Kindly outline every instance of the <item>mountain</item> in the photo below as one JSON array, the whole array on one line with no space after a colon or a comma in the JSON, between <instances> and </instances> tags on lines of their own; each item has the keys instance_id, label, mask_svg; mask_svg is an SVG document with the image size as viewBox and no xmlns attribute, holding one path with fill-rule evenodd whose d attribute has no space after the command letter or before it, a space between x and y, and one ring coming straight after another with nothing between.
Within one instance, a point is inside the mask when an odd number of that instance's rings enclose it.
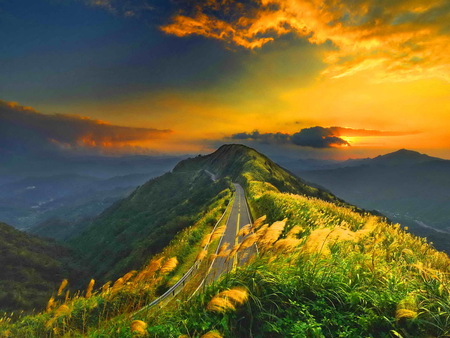
<instances>
[{"instance_id":1,"label":"mountain","mask_svg":"<svg viewBox=\"0 0 450 338\"><path fill-rule=\"evenodd\" d=\"M240 182L245 188L253 181L260 181L269 183L281 191L308 195L306 196L316 197L338 203L346 203L324 190L311 186L305 181L295 176L281 167L264 155L249 147L237 144L222 145L217 151L211 154L181 161L174 167L174 172L186 172L203 169L207 169L220 177L230 177L233 182Z\"/></svg>"},{"instance_id":2,"label":"mountain","mask_svg":"<svg viewBox=\"0 0 450 338\"><path fill-rule=\"evenodd\" d=\"M96 177L71 174L41 177L30 177L0 186L0 219L18 228L43 236L61 240L67 239L74 236L81 230L87 219L92 219L116 201L126 197L137 187L150 179L163 173L158 171L153 171L146 174L133 174L102 179Z\"/></svg>"},{"instance_id":3,"label":"mountain","mask_svg":"<svg viewBox=\"0 0 450 338\"><path fill-rule=\"evenodd\" d=\"M343 201L325 191L312 187L284 170L265 156L248 147L237 145L224 145L211 155L197 157L179 162L171 172L150 181L140 187L127 198L116 203L85 227L85 232L70 241L85 257L85 265L96 271L95 278L111 279L142 265L148 257L161 251L179 231L195 223L215 200L220 192L231 188L229 179L239 182L246 186L253 180L260 180L272 185L281 191L304 194L345 205ZM212 172L219 177L228 177L214 182L205 170Z\"/></svg>"},{"instance_id":4,"label":"mountain","mask_svg":"<svg viewBox=\"0 0 450 338\"><path fill-rule=\"evenodd\" d=\"M0 223L0 311L31 310L42 310L52 294L64 278L69 278L73 281L79 280L83 273L80 269L75 268L75 260L68 248L59 245L19 231L4 223Z\"/></svg>"},{"instance_id":5,"label":"mountain","mask_svg":"<svg viewBox=\"0 0 450 338\"><path fill-rule=\"evenodd\" d=\"M84 263L95 271L94 277L106 280L116 278L122 274L139 267L147 261L149 257L158 253L173 239L178 232L194 224L213 207L215 202L231 187L229 181L223 180L213 182L209 174L201 170L189 172L181 172L174 170L150 181L141 186L128 197L115 203L95 219L86 228L85 232L71 240L72 245L84 256Z\"/></svg>"},{"instance_id":6,"label":"mountain","mask_svg":"<svg viewBox=\"0 0 450 338\"><path fill-rule=\"evenodd\" d=\"M183 157L169 156L127 156L120 157L108 156L57 156L54 154L36 156L28 155L0 155L0 160L2 164L0 168L0 184L5 184L21 180L30 177L43 177L74 174L76 175L96 177L102 179L106 179L117 176L147 173L154 171L165 172L172 169L175 164L180 161Z\"/></svg>"},{"instance_id":7,"label":"mountain","mask_svg":"<svg viewBox=\"0 0 450 338\"><path fill-rule=\"evenodd\" d=\"M400 149L398 151L383 155L378 156L372 159L366 160L365 162L370 165L376 164L380 165L393 166L403 165L402 166L418 164L433 161L438 161L443 160L436 157L432 157L418 152L405 149Z\"/></svg>"},{"instance_id":8,"label":"mountain","mask_svg":"<svg viewBox=\"0 0 450 338\"><path fill-rule=\"evenodd\" d=\"M362 165L328 170L320 170L296 172L296 174L310 181L325 187L345 200L362 208L378 210L396 221L404 222L408 221L408 226L422 227L420 234L423 235L425 229L418 222L422 223L446 232L450 232L450 215L448 211L448 201L450 201L450 161L439 159L412 151L402 149L396 152L374 158ZM441 245L440 249L449 249ZM447 238L445 246L450 242Z\"/></svg>"},{"instance_id":9,"label":"mountain","mask_svg":"<svg viewBox=\"0 0 450 338\"><path fill-rule=\"evenodd\" d=\"M128 258L148 257L146 264L101 287L89 288L72 298L61 300L48 312L20 319L13 323L0 322L0 334L17 338L54 336L113 337L147 336L152 337L273 337L315 337L322 338L345 337L412 337L416 338L447 337L450 330L449 280L450 258L445 253L437 251L424 239L410 234L398 225L352 206L329 193L308 185L252 149L238 145L225 145L211 155L197 157L180 162L173 171L140 187L128 198L117 203L98 218L87 232L77 239L89 256L85 261L86 266L96 259L95 266L107 273L133 267ZM230 181L240 182L245 189L246 201L255 221L249 225L240 224L241 228L229 246L219 244L221 225L210 235L186 220L204 219L214 208L220 215L230 196ZM233 268L209 285L200 283L209 273L210 262L218 258ZM183 292L175 293L153 307L149 304L166 290L168 279L173 286L188 269L194 275L182 280ZM257 248L249 258L247 249L253 246ZM162 248L171 236L170 244Z\"/></svg>"}]
</instances>

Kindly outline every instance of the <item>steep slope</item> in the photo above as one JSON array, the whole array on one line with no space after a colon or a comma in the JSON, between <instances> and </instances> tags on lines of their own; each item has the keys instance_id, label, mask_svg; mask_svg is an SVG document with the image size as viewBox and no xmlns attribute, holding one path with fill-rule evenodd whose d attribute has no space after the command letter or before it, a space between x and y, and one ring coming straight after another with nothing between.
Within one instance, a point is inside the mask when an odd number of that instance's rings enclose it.
<instances>
[{"instance_id":1,"label":"steep slope","mask_svg":"<svg viewBox=\"0 0 450 338\"><path fill-rule=\"evenodd\" d=\"M131 270L139 268L153 255L160 252L179 231L193 225L221 195L222 191L230 188L230 182L226 180L212 182L210 175L201 170L185 173L175 172L166 174L150 181L138 188L131 196L116 203L95 219L85 232L78 237L72 240L72 244L77 248L84 257L85 264L95 272L93 277L103 280L113 279Z\"/></svg>"},{"instance_id":2,"label":"steep slope","mask_svg":"<svg viewBox=\"0 0 450 338\"><path fill-rule=\"evenodd\" d=\"M79 278L82 271L74 269L73 259L69 250L56 244L19 231L4 223L0 223L0 311L27 310L42 310L55 289L64 278L70 278L73 282Z\"/></svg>"}]
</instances>

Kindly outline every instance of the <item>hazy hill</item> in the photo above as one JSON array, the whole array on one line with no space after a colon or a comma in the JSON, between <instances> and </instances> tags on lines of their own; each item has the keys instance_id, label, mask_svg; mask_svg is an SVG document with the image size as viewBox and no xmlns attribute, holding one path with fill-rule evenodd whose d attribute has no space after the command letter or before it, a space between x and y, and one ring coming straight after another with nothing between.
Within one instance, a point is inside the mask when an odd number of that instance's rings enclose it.
<instances>
[{"instance_id":1,"label":"hazy hill","mask_svg":"<svg viewBox=\"0 0 450 338\"><path fill-rule=\"evenodd\" d=\"M154 171L146 174L133 174L102 179L96 177L71 174L41 177L30 177L0 186L0 219L16 227L39 235L62 240L74 236L82 227L86 223L86 219L90 219L98 215L116 201L126 197L138 186L152 178L164 172Z\"/></svg>"},{"instance_id":2,"label":"hazy hill","mask_svg":"<svg viewBox=\"0 0 450 338\"><path fill-rule=\"evenodd\" d=\"M147 173L154 171L159 171L163 173L172 169L174 165L182 159L182 157L154 156L125 156L121 157L107 156L64 156L52 153L47 156L43 153L38 156L26 155L4 155L0 154L0 160L2 164L0 168L0 184L10 183L21 180L28 177L38 176L42 177L72 174L84 176L92 176L102 179L106 179L117 176Z\"/></svg>"},{"instance_id":3,"label":"hazy hill","mask_svg":"<svg viewBox=\"0 0 450 338\"><path fill-rule=\"evenodd\" d=\"M374 158L362 165L330 170L320 170L296 172L300 176L312 182L322 185L347 201L367 209L376 209L399 221L404 220L415 222L415 220L423 222L428 225L446 231L450 231L450 216L448 209L450 198L450 161L439 159L412 151L402 150Z\"/></svg>"},{"instance_id":4,"label":"hazy hill","mask_svg":"<svg viewBox=\"0 0 450 338\"><path fill-rule=\"evenodd\" d=\"M74 270L73 259L69 250L52 242L47 241L19 231L4 223L0 223L0 311L27 310L42 310L53 292L65 277L74 281L81 277L80 271Z\"/></svg>"}]
</instances>

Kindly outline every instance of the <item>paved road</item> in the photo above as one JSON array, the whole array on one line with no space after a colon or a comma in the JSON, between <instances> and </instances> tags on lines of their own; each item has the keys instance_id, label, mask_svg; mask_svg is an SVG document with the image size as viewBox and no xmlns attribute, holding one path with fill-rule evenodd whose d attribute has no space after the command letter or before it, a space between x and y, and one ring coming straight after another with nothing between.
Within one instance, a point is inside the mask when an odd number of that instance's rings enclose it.
<instances>
[{"instance_id":1,"label":"paved road","mask_svg":"<svg viewBox=\"0 0 450 338\"><path fill-rule=\"evenodd\" d=\"M236 190L236 194L227 223L225 232L219 244L219 249L222 244L226 243L230 243L230 249L235 245L242 242L243 236L236 237L239 231L243 226L251 223L250 215L246 201L244 190L241 185L234 183L233 184ZM224 257L217 257L214 261L207 277L206 278L206 284L208 284L215 280L223 273L232 269L234 265L238 264L238 257L228 260Z\"/></svg>"},{"instance_id":2,"label":"paved road","mask_svg":"<svg viewBox=\"0 0 450 338\"><path fill-rule=\"evenodd\" d=\"M235 245L242 242L244 236L237 236L240 229L251 222L250 215L246 201L244 190L239 184L233 183L236 190L235 194L235 198L231 207L231 211L226 224L226 230L219 243L218 250L223 243L230 243L230 249ZM247 259L242 256L244 254L251 255L256 251L254 246L246 250L238 257L228 260L224 257L217 257L212 264L211 268L202 283L194 294L200 289L202 285L208 284L219 278L221 274L232 269L235 265L239 264L239 257L242 258L241 264ZM148 310L156 305L160 308L172 300L177 294L183 290L185 285L197 272L200 262L197 261L185 275L173 286L164 294L139 310L133 314L136 315L143 311ZM215 175L207 171L213 180L217 179Z\"/></svg>"}]
</instances>

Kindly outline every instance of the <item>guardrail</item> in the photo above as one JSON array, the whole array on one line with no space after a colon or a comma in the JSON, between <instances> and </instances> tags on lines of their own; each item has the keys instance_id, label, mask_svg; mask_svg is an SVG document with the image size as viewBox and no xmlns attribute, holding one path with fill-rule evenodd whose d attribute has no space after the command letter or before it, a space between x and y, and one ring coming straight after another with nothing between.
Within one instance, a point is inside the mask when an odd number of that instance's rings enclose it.
<instances>
[{"instance_id":1,"label":"guardrail","mask_svg":"<svg viewBox=\"0 0 450 338\"><path fill-rule=\"evenodd\" d=\"M197 270L202 261L203 260L197 260L188 271L184 274L182 278L170 288L162 295L137 311L132 315L135 315L141 312L149 309L157 305L168 298L176 296L180 292L181 292L185 285L188 278L191 277L194 271ZM231 199L224 212L220 218L215 225L211 233L212 235L220 223L226 214L229 208L232 204ZM210 244L210 242L202 249L207 250Z\"/></svg>"}]
</instances>

